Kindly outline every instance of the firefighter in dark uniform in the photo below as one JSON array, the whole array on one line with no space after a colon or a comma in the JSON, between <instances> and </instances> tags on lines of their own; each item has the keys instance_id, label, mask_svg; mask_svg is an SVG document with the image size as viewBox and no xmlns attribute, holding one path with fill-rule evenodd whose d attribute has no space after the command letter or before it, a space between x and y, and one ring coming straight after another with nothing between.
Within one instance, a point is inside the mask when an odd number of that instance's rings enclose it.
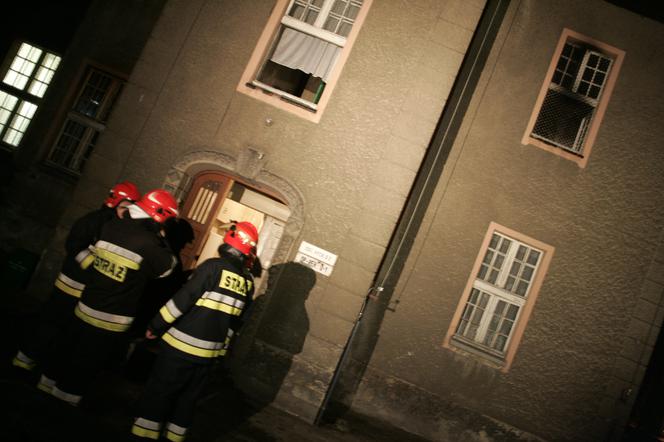
<instances>
[{"instance_id":1,"label":"firefighter in dark uniform","mask_svg":"<svg viewBox=\"0 0 664 442\"><path fill-rule=\"evenodd\" d=\"M161 309L149 325L146 336L150 340L161 335L161 349L138 406L138 415L132 428L132 434L142 438L157 439L162 436L169 440L178 442L184 440L187 430L192 424L195 404L203 390L205 382L215 359L226 354L231 340L251 302L254 288L247 261L255 251L258 238L257 230L250 222L241 222L232 225L225 235L223 244L219 248L220 257L207 260L197 267L191 278Z\"/></svg>"},{"instance_id":2,"label":"firefighter in dark uniform","mask_svg":"<svg viewBox=\"0 0 664 442\"><path fill-rule=\"evenodd\" d=\"M28 326L19 343L19 349L13 360L13 365L29 370L35 369L36 364L48 358L49 353L55 350L54 344L70 320L87 281L87 272L80 267L80 263L91 253L89 247L94 244L99 237L103 225L111 219L122 216L127 205L139 200L141 196L137 187L133 182L125 181L114 186L100 208L86 214L74 222L65 241L66 255L60 272L56 279L53 290L48 300L40 310L35 321L29 321Z\"/></svg>"},{"instance_id":3,"label":"firefighter in dark uniform","mask_svg":"<svg viewBox=\"0 0 664 442\"><path fill-rule=\"evenodd\" d=\"M177 200L165 190L159 189L148 192L135 204L129 205L125 217L111 220L103 226L100 236L93 248L93 253L81 265L91 267L88 282L74 311L76 318L72 321L66 344L66 350L59 353L44 369L38 388L72 405L77 405L93 379L122 347L136 312L139 300L147 282L151 279L167 276L171 271L176 261L163 236L162 225L168 218L177 216Z\"/></svg>"}]
</instances>

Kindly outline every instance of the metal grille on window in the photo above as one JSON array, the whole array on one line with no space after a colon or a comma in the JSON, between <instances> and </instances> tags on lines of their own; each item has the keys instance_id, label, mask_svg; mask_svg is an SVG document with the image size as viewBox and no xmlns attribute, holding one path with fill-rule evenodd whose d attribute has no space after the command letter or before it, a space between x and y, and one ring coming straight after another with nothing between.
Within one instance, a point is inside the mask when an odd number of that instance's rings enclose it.
<instances>
[{"instance_id":1,"label":"metal grille on window","mask_svg":"<svg viewBox=\"0 0 664 442\"><path fill-rule=\"evenodd\" d=\"M533 129L532 136L554 146L582 155L584 142L597 105L612 65L612 60L603 54L586 47L567 42L564 47L556 66L551 82Z\"/></svg>"}]
</instances>

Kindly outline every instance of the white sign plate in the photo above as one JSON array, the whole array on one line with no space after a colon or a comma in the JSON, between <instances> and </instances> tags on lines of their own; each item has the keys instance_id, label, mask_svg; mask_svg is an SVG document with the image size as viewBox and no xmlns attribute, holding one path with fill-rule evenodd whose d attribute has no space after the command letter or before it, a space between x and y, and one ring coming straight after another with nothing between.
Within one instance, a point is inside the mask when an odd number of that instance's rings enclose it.
<instances>
[{"instance_id":1,"label":"white sign plate","mask_svg":"<svg viewBox=\"0 0 664 442\"><path fill-rule=\"evenodd\" d=\"M330 275L333 269L333 266L331 266L326 263L308 255L303 254L302 252L298 252L295 258L295 262L297 262L313 270L326 276Z\"/></svg>"},{"instance_id":2,"label":"white sign plate","mask_svg":"<svg viewBox=\"0 0 664 442\"><path fill-rule=\"evenodd\" d=\"M303 240L298 251L331 266L335 265L337 259L337 255L320 248L309 243Z\"/></svg>"}]
</instances>

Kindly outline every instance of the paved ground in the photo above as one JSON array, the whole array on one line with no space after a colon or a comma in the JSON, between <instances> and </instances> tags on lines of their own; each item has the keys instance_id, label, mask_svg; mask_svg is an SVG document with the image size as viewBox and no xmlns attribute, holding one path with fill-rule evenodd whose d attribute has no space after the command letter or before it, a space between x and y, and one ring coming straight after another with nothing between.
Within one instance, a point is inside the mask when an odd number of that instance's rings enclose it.
<instances>
[{"instance_id":1,"label":"paved ground","mask_svg":"<svg viewBox=\"0 0 664 442\"><path fill-rule=\"evenodd\" d=\"M25 296L4 293L3 305L9 308L0 324L0 331L5 338L0 347L0 388L3 405L0 438L6 442L37 442L82 441L110 442L135 440L128 435L133 421L134 407L143 387L143 380L129 372L126 366L119 365L101 375L94 390L86 397L79 407L72 407L36 389L37 375L12 366L11 361L16 347L17 327L27 319L36 308L36 303ZM347 418L333 425L313 426L295 417L269 406L259 408L234 388L230 379L218 375L197 408L196 421L187 440L191 442L270 442L277 441L300 442L360 442L379 441L424 442L421 438L356 416Z\"/></svg>"}]
</instances>

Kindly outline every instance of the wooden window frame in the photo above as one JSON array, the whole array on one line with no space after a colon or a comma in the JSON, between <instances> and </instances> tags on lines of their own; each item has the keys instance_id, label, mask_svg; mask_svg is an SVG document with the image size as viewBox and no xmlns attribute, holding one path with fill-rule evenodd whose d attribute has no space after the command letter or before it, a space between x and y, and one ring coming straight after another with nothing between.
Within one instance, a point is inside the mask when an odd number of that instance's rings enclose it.
<instances>
[{"instance_id":1,"label":"wooden window frame","mask_svg":"<svg viewBox=\"0 0 664 442\"><path fill-rule=\"evenodd\" d=\"M512 364L529 319L540 291L543 281L551 262L555 249L551 246L494 222L491 222L483 241L461 298L449 327L442 346L453 351L476 356L481 362L507 373ZM473 290L477 285L480 269L494 233L513 240L541 252L542 254L527 292L521 304L504 351L500 354L478 343L471 343L457 335L457 330ZM496 287L496 294L500 289ZM489 293L493 296L499 295Z\"/></svg>"},{"instance_id":2,"label":"wooden window frame","mask_svg":"<svg viewBox=\"0 0 664 442\"><path fill-rule=\"evenodd\" d=\"M569 29L565 28L560 37L541 88L532 113L521 142L524 145L532 145L574 162L581 168L586 167L602 121L622 65L624 60L625 52L619 49L591 38ZM613 61L611 69L587 130L581 153L577 154L545 142L532 136L534 127L542 108L543 103L552 81L553 76L565 45L569 41L575 41L589 46L610 57Z\"/></svg>"},{"instance_id":3,"label":"wooden window frame","mask_svg":"<svg viewBox=\"0 0 664 442\"><path fill-rule=\"evenodd\" d=\"M298 104L296 100L288 99L276 89L268 87L256 87L255 82L257 75L270 51L275 38L282 26L282 22L290 5L293 0L278 0L272 12L244 71L236 90L242 93L298 116L311 122L318 123L328 104L331 96L356 39L371 6L373 0L365 0L356 18L353 26L337 59L326 84L325 89L314 109L308 108Z\"/></svg>"}]
</instances>

